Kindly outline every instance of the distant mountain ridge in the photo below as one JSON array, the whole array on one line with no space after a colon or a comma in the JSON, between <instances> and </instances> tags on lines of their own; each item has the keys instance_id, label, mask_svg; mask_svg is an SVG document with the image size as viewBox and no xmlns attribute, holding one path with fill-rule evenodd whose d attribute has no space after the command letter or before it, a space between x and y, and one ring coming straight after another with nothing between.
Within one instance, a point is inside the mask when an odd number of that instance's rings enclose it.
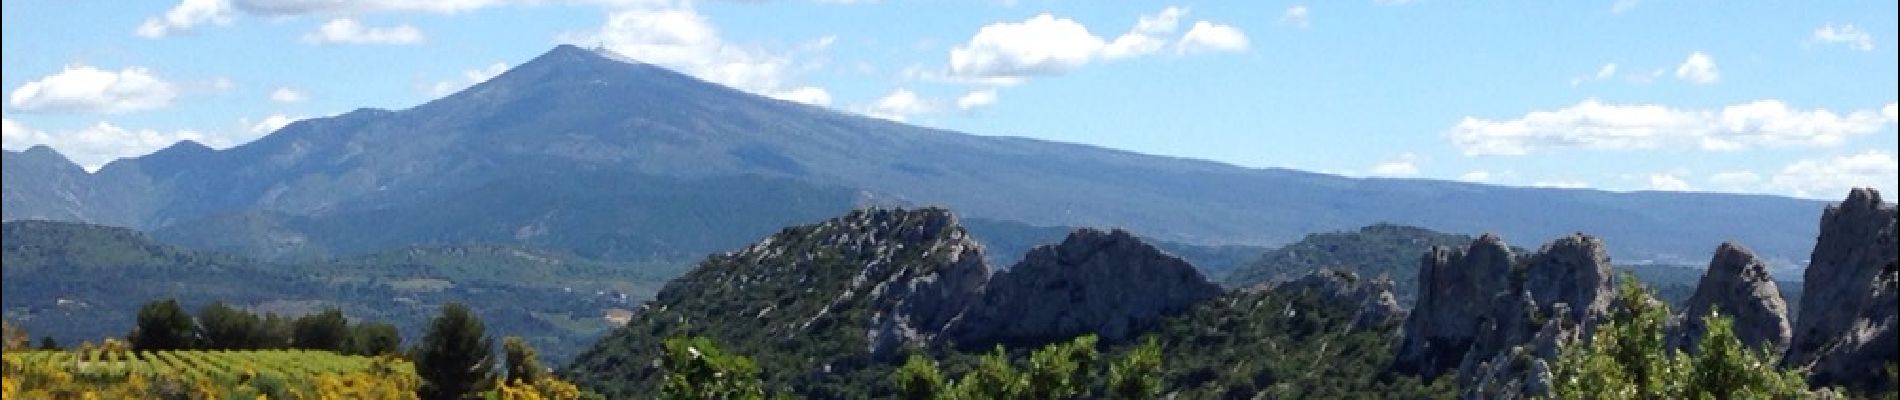
<instances>
[{"instance_id":1,"label":"distant mountain ridge","mask_svg":"<svg viewBox=\"0 0 1900 400\"><path fill-rule=\"evenodd\" d=\"M1512 237L1552 237L1575 231L1590 231L1615 244L1618 260L1694 260L1710 242L1744 240L1766 258L1795 264L1813 243L1820 202L1769 196L1498 187L1445 181L1350 178L1280 169L1248 169L1225 164L1018 138L977 136L907 125L752 95L659 68L564 45L470 89L402 111L363 109L332 117L302 120L251 143L220 151L186 142L144 157L118 160L89 175L46 149L6 153L3 219L56 219L214 236L233 233L192 227L234 214L269 212L343 230L334 232L287 231L289 235L381 237L345 248L377 251L421 243L491 242L543 246L622 259L691 258L770 233L771 226L808 221L864 205L943 205L972 217L1046 226L1123 227L1155 239L1194 244L1277 245L1314 233L1388 222L1451 232L1493 232ZM642 234L636 224L654 222L625 214L601 213L596 206L611 203L622 209L676 210L686 202L696 211L675 213L669 233L704 236L688 243L665 242L666 235ZM651 242L645 248L619 249L581 239L539 242L534 232L628 232L619 242ZM526 188L504 193L497 204L479 203L514 182L538 182L567 192L556 200L508 204ZM785 206L759 214L787 216L755 226L720 231L722 213L745 212L748 202ZM701 182L737 178L731 192L671 197L679 188L651 181ZM456 222L427 232L392 234L364 220ZM762 193L746 189L762 181L786 188ZM558 180L583 176L592 183L562 187ZM623 201L631 192L643 201Z\"/></svg>"}]
</instances>

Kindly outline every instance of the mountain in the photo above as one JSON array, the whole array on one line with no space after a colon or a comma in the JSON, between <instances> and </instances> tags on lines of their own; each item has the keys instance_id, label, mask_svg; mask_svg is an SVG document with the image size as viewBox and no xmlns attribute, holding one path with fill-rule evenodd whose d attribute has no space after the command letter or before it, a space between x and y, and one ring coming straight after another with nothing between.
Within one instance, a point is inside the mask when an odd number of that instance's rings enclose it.
<instances>
[{"instance_id":1,"label":"mountain","mask_svg":"<svg viewBox=\"0 0 1900 400\"><path fill-rule=\"evenodd\" d=\"M293 315L336 306L350 317L393 322L412 340L419 340L423 328L442 303L461 302L477 309L492 331L525 337L553 362L561 362L614 325L607 316L625 312L651 296L665 280L680 273L678 265L637 265L591 261L563 253L493 245L413 247L342 259L299 263L263 262L222 253L191 250L165 244L130 229L48 221L14 221L0 229L0 263L6 278L0 286L0 308L9 322L69 344L125 336L133 326L133 317L144 302L175 297L191 311L211 302L221 301L262 312Z\"/></svg>"},{"instance_id":2,"label":"mountain","mask_svg":"<svg viewBox=\"0 0 1900 400\"><path fill-rule=\"evenodd\" d=\"M195 242L230 248L260 247L263 255L341 253L394 249L413 244L487 242L542 246L610 259L684 261L769 233L769 225L871 205L944 205L974 217L1037 225L1124 227L1152 238L1198 245L1287 243L1309 234L1388 222L1451 232L1493 232L1514 237L1552 237L1583 229L1618 244L1620 260L1693 260L1707 244L1733 239L1749 243L1766 258L1794 265L1811 243L1820 202L1770 196L1520 188L1425 180L1350 178L1280 169L1262 169L1019 138L977 136L907 125L751 95L656 67L570 46L560 46L486 82L401 112L369 109L293 123L254 142L221 151L186 143L143 157L119 160L90 175L49 160L15 163L14 158L48 159L40 151L9 153L4 188L8 219L47 218L192 234ZM257 244L219 243L216 227L261 228L285 238L306 237L319 247L305 252L278 240ZM789 212L784 219L740 227L723 218L761 204ZM230 222L231 215L262 212L289 216L290 226ZM665 215L651 218L599 210L606 204ZM553 237L560 232L609 232L609 239ZM729 192L691 192L707 185L731 185ZM536 198L534 190L558 191L558 198ZM761 183L786 190L750 190Z\"/></svg>"}]
</instances>

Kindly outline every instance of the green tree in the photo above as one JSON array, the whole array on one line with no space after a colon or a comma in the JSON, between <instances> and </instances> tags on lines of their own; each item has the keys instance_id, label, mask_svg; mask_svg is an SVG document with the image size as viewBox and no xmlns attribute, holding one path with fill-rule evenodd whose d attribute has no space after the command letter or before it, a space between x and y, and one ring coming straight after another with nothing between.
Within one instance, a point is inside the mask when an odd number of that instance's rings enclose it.
<instances>
[{"instance_id":1,"label":"green tree","mask_svg":"<svg viewBox=\"0 0 1900 400\"><path fill-rule=\"evenodd\" d=\"M293 320L278 315L274 313L266 313L262 320L260 328L254 331L255 337L250 341L261 349L279 349L288 348L292 345L293 327Z\"/></svg>"},{"instance_id":2,"label":"green tree","mask_svg":"<svg viewBox=\"0 0 1900 400\"><path fill-rule=\"evenodd\" d=\"M43 336L40 340L38 350L61 350L64 348L51 336Z\"/></svg>"},{"instance_id":3,"label":"green tree","mask_svg":"<svg viewBox=\"0 0 1900 400\"><path fill-rule=\"evenodd\" d=\"M1002 346L997 345L992 352L979 358L977 366L958 380L951 387L951 397L958 399L1015 399L1022 393L1026 383L1021 375L1011 363Z\"/></svg>"},{"instance_id":4,"label":"green tree","mask_svg":"<svg viewBox=\"0 0 1900 400\"><path fill-rule=\"evenodd\" d=\"M1078 337L1069 342L1050 344L1031 352L1025 374L1026 385L1022 395L1032 399L1075 399L1089 396L1094 380L1096 363L1100 356L1095 347L1098 341L1097 336L1091 334Z\"/></svg>"},{"instance_id":5,"label":"green tree","mask_svg":"<svg viewBox=\"0 0 1900 400\"><path fill-rule=\"evenodd\" d=\"M350 334L349 325L347 320L341 311L335 308L329 308L317 313L306 315L297 319L293 324L292 348L322 350L341 352L345 351L344 344Z\"/></svg>"},{"instance_id":6,"label":"green tree","mask_svg":"<svg viewBox=\"0 0 1900 400\"><path fill-rule=\"evenodd\" d=\"M1778 362L1766 349L1747 349L1734 333L1731 319L1712 314L1704 318L1708 330L1702 339L1692 362L1689 383L1685 397L1719 399L1742 398L1795 398L1806 394L1806 383L1797 371L1775 369Z\"/></svg>"},{"instance_id":7,"label":"green tree","mask_svg":"<svg viewBox=\"0 0 1900 400\"><path fill-rule=\"evenodd\" d=\"M400 353L402 339L398 330L394 325L382 322L363 322L353 326L348 340L345 347L347 353L356 355L375 356L394 354Z\"/></svg>"},{"instance_id":8,"label":"green tree","mask_svg":"<svg viewBox=\"0 0 1900 400\"><path fill-rule=\"evenodd\" d=\"M939 369L935 361L920 353L912 353L904 364L896 370L893 376L899 399L912 400L930 400L939 399L947 395L945 378Z\"/></svg>"},{"instance_id":9,"label":"green tree","mask_svg":"<svg viewBox=\"0 0 1900 400\"><path fill-rule=\"evenodd\" d=\"M167 299L148 303L142 306L137 315L137 324L135 330L130 336L132 347L139 351L191 349L197 344L195 332L196 328L191 316L187 314L175 299Z\"/></svg>"},{"instance_id":10,"label":"green tree","mask_svg":"<svg viewBox=\"0 0 1900 400\"><path fill-rule=\"evenodd\" d=\"M547 371L541 364L535 349L522 338L514 336L508 336L503 339L503 348L506 374L504 376L506 382L517 383L521 382L530 383L537 382L541 377L545 376Z\"/></svg>"},{"instance_id":11,"label":"green tree","mask_svg":"<svg viewBox=\"0 0 1900 400\"><path fill-rule=\"evenodd\" d=\"M665 340L663 344L662 366L664 377L661 386L660 398L672 400L728 399L737 400L760 400L766 397L758 377L759 369L752 359L745 356L725 354L710 339L702 337L673 337Z\"/></svg>"},{"instance_id":12,"label":"green tree","mask_svg":"<svg viewBox=\"0 0 1900 400\"><path fill-rule=\"evenodd\" d=\"M450 303L443 306L440 315L432 321L430 328L420 344L414 351L415 367L423 382L418 392L419 398L431 400L457 399L486 390L494 383L495 361L492 356L493 338L486 336L484 323L465 306L458 303Z\"/></svg>"},{"instance_id":13,"label":"green tree","mask_svg":"<svg viewBox=\"0 0 1900 400\"><path fill-rule=\"evenodd\" d=\"M1157 337L1149 336L1142 345L1129 350L1123 357L1115 361L1109 368L1108 383L1108 395L1117 399L1139 399L1144 400L1157 398L1160 394L1162 382L1162 368L1161 349Z\"/></svg>"},{"instance_id":14,"label":"green tree","mask_svg":"<svg viewBox=\"0 0 1900 400\"><path fill-rule=\"evenodd\" d=\"M210 349L255 349L262 346L255 341L260 337L257 331L262 328L262 321L254 314L230 306L222 302L214 302L201 308L197 316L198 326L198 335L202 342L200 347Z\"/></svg>"}]
</instances>

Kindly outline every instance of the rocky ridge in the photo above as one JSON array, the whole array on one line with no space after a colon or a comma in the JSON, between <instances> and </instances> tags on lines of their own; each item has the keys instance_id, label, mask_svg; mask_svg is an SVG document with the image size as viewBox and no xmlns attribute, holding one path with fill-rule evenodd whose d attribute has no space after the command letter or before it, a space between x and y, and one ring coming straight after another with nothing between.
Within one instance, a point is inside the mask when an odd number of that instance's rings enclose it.
<instances>
[{"instance_id":1,"label":"rocky ridge","mask_svg":"<svg viewBox=\"0 0 1900 400\"><path fill-rule=\"evenodd\" d=\"M1682 314L1676 316L1677 326L1670 338L1670 347L1694 352L1699 340L1708 332L1705 317L1715 313L1732 319L1737 336L1745 346L1752 348L1765 348L1777 355L1786 349L1791 336L1791 330L1787 315L1788 308L1766 266L1752 251L1738 244L1726 242L1718 247L1694 293L1685 304Z\"/></svg>"},{"instance_id":2,"label":"rocky ridge","mask_svg":"<svg viewBox=\"0 0 1900 400\"><path fill-rule=\"evenodd\" d=\"M955 339L963 345L980 345L997 342L1041 343L1093 332L1109 343L1126 340L1166 315L1178 314L1195 304L1222 294L1221 288L1205 279L1191 264L1144 243L1125 230L1104 231L1084 228L1072 232L1061 244L1040 246L1031 250L1020 263L992 278L981 300L968 309L953 330Z\"/></svg>"},{"instance_id":3,"label":"rocky ridge","mask_svg":"<svg viewBox=\"0 0 1900 400\"><path fill-rule=\"evenodd\" d=\"M1897 309L1896 295L1900 293L1900 267L1895 266L1900 244L1896 239L1896 210L1893 204L1883 202L1879 193L1871 189L1856 188L1840 203L1826 208L1820 222L1820 233L1804 276L1805 287L1800 304L1801 311L1793 329L1792 341L1782 362L1786 366L1805 368L1810 372L1810 383L1816 386L1839 385L1858 390L1891 390L1893 382L1884 378L1884 367L1900 357L1900 337L1896 337Z\"/></svg>"}]
</instances>

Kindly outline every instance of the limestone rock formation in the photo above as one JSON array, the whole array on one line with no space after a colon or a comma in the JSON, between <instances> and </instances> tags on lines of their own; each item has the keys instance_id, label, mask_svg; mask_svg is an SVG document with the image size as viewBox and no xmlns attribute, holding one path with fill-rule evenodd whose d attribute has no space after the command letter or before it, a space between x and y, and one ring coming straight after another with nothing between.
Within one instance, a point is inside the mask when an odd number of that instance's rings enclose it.
<instances>
[{"instance_id":1,"label":"limestone rock formation","mask_svg":"<svg viewBox=\"0 0 1900 400\"><path fill-rule=\"evenodd\" d=\"M1281 291L1308 291L1320 294L1328 304L1355 304L1358 311L1353 320L1352 330L1365 330L1403 321L1406 312L1398 302L1390 279L1383 276L1372 279L1362 279L1353 272L1323 268L1318 271L1270 289Z\"/></svg>"},{"instance_id":2,"label":"limestone rock formation","mask_svg":"<svg viewBox=\"0 0 1900 400\"><path fill-rule=\"evenodd\" d=\"M1613 297L1610 262L1602 240L1577 233L1552 242L1530 256L1516 261L1501 240L1491 235L1482 236L1465 251L1436 248L1422 260L1419 299L1407 321L1392 371L1431 379L1446 373L1456 373L1468 397L1491 398L1540 397L1550 387L1548 371L1560 345L1589 334L1598 320L1604 316Z\"/></svg>"},{"instance_id":3,"label":"limestone rock formation","mask_svg":"<svg viewBox=\"0 0 1900 400\"><path fill-rule=\"evenodd\" d=\"M1821 218L1820 233L1804 277L1805 286L1791 344L1783 360L1784 365L1809 368L1811 385L1820 386L1840 385L1855 389L1891 389L1891 382L1882 379L1884 366L1900 357L1900 338L1896 338L1896 293L1900 291L1900 273L1896 272L1897 247L1895 206L1882 201L1879 192L1857 187L1842 203L1828 207Z\"/></svg>"},{"instance_id":4,"label":"limestone rock formation","mask_svg":"<svg viewBox=\"0 0 1900 400\"><path fill-rule=\"evenodd\" d=\"M1694 293L1685 304L1683 313L1677 317L1679 327L1672 335L1670 347L1694 352L1700 338L1707 333L1705 318L1713 313L1732 319L1736 334L1743 344L1751 348L1765 348L1777 354L1786 349L1791 336L1791 330L1787 315L1788 309L1776 283L1769 274L1767 266L1748 249L1732 242L1725 242L1718 247Z\"/></svg>"},{"instance_id":5,"label":"limestone rock formation","mask_svg":"<svg viewBox=\"0 0 1900 400\"><path fill-rule=\"evenodd\" d=\"M1033 343L1067 338L1092 332L1109 342L1126 340L1162 317L1184 311L1196 303L1218 296L1223 291L1184 261L1144 243L1124 230L1108 232L1092 229L1076 229L1061 244L1040 246L1030 251L1020 263L992 278L982 299L969 308L950 332L959 345L981 345L998 342Z\"/></svg>"},{"instance_id":6,"label":"limestone rock formation","mask_svg":"<svg viewBox=\"0 0 1900 400\"><path fill-rule=\"evenodd\" d=\"M1491 299L1510 292L1510 279L1514 257L1509 247L1498 236L1487 234L1476 239L1465 249L1435 247L1422 258L1418 283L1417 300L1403 328L1404 338L1395 356L1394 369L1398 373L1433 378L1457 366L1479 336L1483 321L1491 314Z\"/></svg>"}]
</instances>

